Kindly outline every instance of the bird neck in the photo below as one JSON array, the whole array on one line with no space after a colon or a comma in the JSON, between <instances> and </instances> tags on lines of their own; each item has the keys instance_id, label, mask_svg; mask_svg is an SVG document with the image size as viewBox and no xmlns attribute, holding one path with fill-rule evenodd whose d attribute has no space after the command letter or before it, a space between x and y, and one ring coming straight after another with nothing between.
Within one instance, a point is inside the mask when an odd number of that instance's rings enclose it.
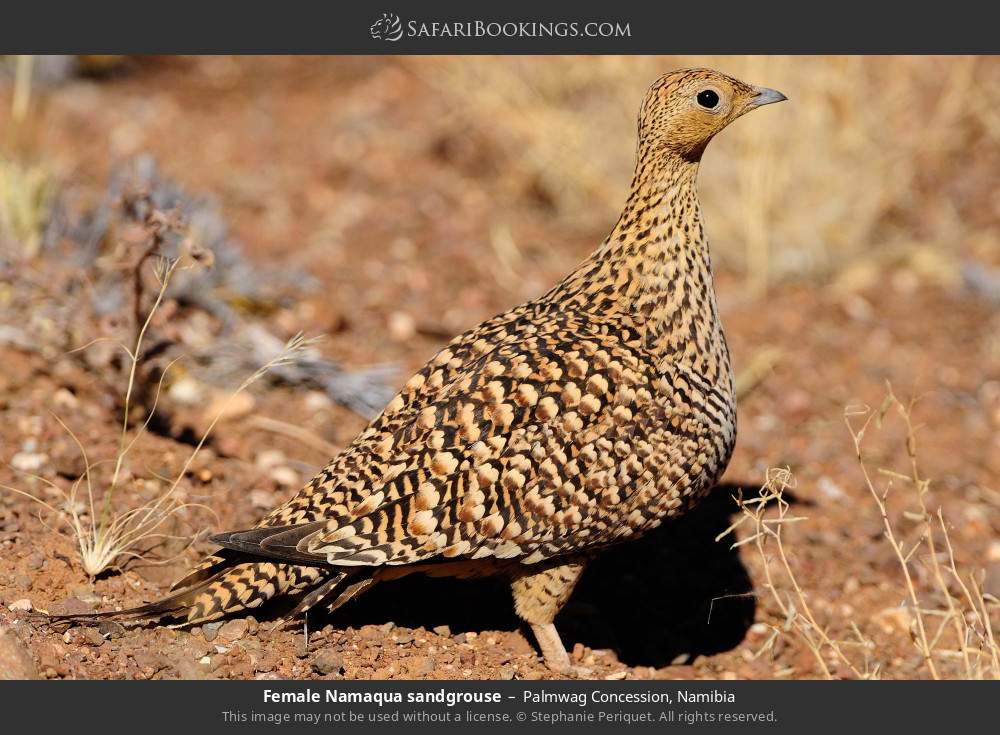
<instances>
[{"instance_id":1,"label":"bird neck","mask_svg":"<svg viewBox=\"0 0 1000 735\"><path fill-rule=\"evenodd\" d=\"M728 366L728 355L719 321L710 260L696 189L698 162L676 158L651 162L640 156L627 201L618 223L603 244L550 294L560 302L603 318L619 319L654 354L687 363L706 374Z\"/></svg>"}]
</instances>

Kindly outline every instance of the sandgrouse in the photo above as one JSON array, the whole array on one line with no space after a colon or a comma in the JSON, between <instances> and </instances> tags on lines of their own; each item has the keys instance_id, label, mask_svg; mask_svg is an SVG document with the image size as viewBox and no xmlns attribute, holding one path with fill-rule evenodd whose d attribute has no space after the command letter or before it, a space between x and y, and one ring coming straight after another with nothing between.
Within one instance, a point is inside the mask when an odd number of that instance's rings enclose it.
<instances>
[{"instance_id":1,"label":"sandgrouse","mask_svg":"<svg viewBox=\"0 0 1000 735\"><path fill-rule=\"evenodd\" d=\"M293 497L273 511L255 528L218 534L211 539L222 548L176 584L170 597L114 616L136 619L168 618L194 624L256 607L277 596L300 595L294 614L326 601L333 610L376 583L415 573L464 577L503 575L510 580L516 613L531 626L546 662L554 671L570 671L570 661L553 623L591 557L604 547L636 537L691 508L716 482L728 463L735 442L736 414L731 364L719 317L696 186L699 160L712 137L745 112L786 97L704 68L666 74L651 86L639 113L637 163L627 202L613 231L594 253L547 294L488 320L450 341L413 377L359 436Z\"/></svg>"}]
</instances>

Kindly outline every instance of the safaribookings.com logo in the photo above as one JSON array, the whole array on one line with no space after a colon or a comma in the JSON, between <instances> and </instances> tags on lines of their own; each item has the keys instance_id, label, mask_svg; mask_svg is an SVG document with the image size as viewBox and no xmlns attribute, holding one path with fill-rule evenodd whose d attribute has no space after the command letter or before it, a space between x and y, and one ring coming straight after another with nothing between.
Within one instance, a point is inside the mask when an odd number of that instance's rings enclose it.
<instances>
[{"instance_id":1,"label":"safaribookings.com logo","mask_svg":"<svg viewBox=\"0 0 1000 735\"><path fill-rule=\"evenodd\" d=\"M384 12L381 17L369 27L372 39L393 42L405 37L410 38L573 38L581 37L598 38L631 38L630 23L620 21L587 22L569 21L544 21L490 22L479 20L446 22L410 20L404 24L398 15Z\"/></svg>"},{"instance_id":2,"label":"safaribookings.com logo","mask_svg":"<svg viewBox=\"0 0 1000 735\"><path fill-rule=\"evenodd\" d=\"M393 41L399 40L403 34L402 24L399 16L391 13L383 13L381 18L371 25L370 29L371 37L376 40Z\"/></svg>"}]
</instances>

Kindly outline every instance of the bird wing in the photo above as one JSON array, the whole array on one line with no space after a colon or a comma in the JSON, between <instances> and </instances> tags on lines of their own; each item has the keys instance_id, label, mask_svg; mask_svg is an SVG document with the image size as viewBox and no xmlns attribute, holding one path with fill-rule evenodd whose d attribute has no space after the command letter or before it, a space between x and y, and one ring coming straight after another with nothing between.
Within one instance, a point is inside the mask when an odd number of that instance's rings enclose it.
<instances>
[{"instance_id":1,"label":"bird wing","mask_svg":"<svg viewBox=\"0 0 1000 735\"><path fill-rule=\"evenodd\" d=\"M229 546L245 551L256 544L262 554L293 554L340 566L396 565L438 559L498 557L530 562L616 540L657 519L676 499L670 488L672 476L655 477L651 468L663 463L657 454L682 448L660 442L658 432L673 419L662 395L672 389L664 379L649 380L646 357L612 328L565 313L541 326L516 332L458 370L446 390L399 425L382 444L371 476L380 479L352 502L340 502L308 521L229 535Z\"/></svg>"},{"instance_id":2,"label":"bird wing","mask_svg":"<svg viewBox=\"0 0 1000 735\"><path fill-rule=\"evenodd\" d=\"M422 369L413 375L379 415L339 454L293 497L273 510L258 526L264 527L291 526L346 513L366 501L385 483L388 452L397 446L403 433L420 418L422 409L455 391L455 384L472 366L483 362L483 358L503 343L504 338L517 334L537 317L535 304L529 303L499 315L456 337L430 359Z\"/></svg>"}]
</instances>

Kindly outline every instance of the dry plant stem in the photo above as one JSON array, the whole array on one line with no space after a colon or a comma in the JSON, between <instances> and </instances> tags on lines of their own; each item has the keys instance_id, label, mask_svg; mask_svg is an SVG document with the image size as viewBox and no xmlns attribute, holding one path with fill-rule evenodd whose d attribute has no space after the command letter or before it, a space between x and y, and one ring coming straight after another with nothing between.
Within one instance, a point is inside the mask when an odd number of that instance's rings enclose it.
<instances>
[{"instance_id":1,"label":"dry plant stem","mask_svg":"<svg viewBox=\"0 0 1000 735\"><path fill-rule=\"evenodd\" d=\"M988 611L985 606L985 600L978 594L974 597L960 575L955 562L953 548L947 532L941 509L938 509L938 519L944 535L944 539L949 559L949 570L959 586L972 612L979 623L984 629L983 637L992 665L992 678L1000 678L1000 648L995 639ZM963 653L967 652L967 645L966 636L962 635L960 639L963 643ZM957 618L958 626L962 627L963 618L960 614ZM981 662L977 659L980 669L979 676L974 678L981 678ZM975 586L974 580L970 576L970 581ZM976 652L981 655L981 650Z\"/></svg>"},{"instance_id":2,"label":"dry plant stem","mask_svg":"<svg viewBox=\"0 0 1000 735\"><path fill-rule=\"evenodd\" d=\"M787 627L794 626L817 662L824 677L830 679L834 678L828 664L823 655L823 648L829 648L857 678L870 678L869 674L858 669L842 650L838 642L832 639L818 623L791 567L781 535L783 524L800 521L805 518L787 516L788 504L783 497L783 490L790 486L791 474L787 469L769 470L760 497L751 501L736 500L745 515L719 537L725 536L748 519L754 524L754 532L752 536L734 544L734 547L753 541L760 557L764 562L765 584L785 619ZM766 545L769 538L774 540L782 567L793 588L797 605L790 599L786 601L782 597L770 568L771 556L767 553ZM771 500L776 503L778 518L765 519L764 514Z\"/></svg>"},{"instance_id":3,"label":"dry plant stem","mask_svg":"<svg viewBox=\"0 0 1000 735\"><path fill-rule=\"evenodd\" d=\"M786 554L784 545L780 539L781 530L780 525L775 534L776 544L782 564L792 583L802 614L806 617L812 630L814 630L820 639L821 643L834 652L837 656L857 677L862 678L863 674L859 671L843 652L839 645L829 637L825 630L817 622L801 588L792 572L790 564ZM830 673L824 662L823 669L829 677Z\"/></svg>"},{"instance_id":4,"label":"dry plant stem","mask_svg":"<svg viewBox=\"0 0 1000 735\"><path fill-rule=\"evenodd\" d=\"M329 457L338 454L342 449L305 428L272 418L257 415L250 420L251 425L262 430L284 435L297 440Z\"/></svg>"},{"instance_id":5,"label":"dry plant stem","mask_svg":"<svg viewBox=\"0 0 1000 735\"><path fill-rule=\"evenodd\" d=\"M860 429L856 430L850 420L853 413L849 411L845 412L845 421L853 441L858 462L866 485L878 508L884 528L884 534L895 554L904 577L907 593L912 607L918 635L918 647L932 677L937 680L940 676L932 655L932 649L928 640L925 623L919 600L906 557L897 538L888 515L886 503L887 486L885 493L880 494L876 489L865 460L862 443L865 432L873 420L884 415L886 411L895 404L907 415L899 402L890 390L879 411L867 410L865 420ZM915 451L911 433L908 439L908 451L912 457Z\"/></svg>"},{"instance_id":6,"label":"dry plant stem","mask_svg":"<svg viewBox=\"0 0 1000 735\"><path fill-rule=\"evenodd\" d=\"M984 623L985 633L989 646L990 653L992 660L994 677L1000 678L1000 647L998 647L990 622L989 612L986 606L985 598L974 578L969 577L975 594L975 598L979 604L977 614Z\"/></svg>"},{"instance_id":7,"label":"dry plant stem","mask_svg":"<svg viewBox=\"0 0 1000 735\"><path fill-rule=\"evenodd\" d=\"M175 259L165 266L156 298L150 310L138 329L133 350L129 351L130 361L130 367L124 403L124 413L118 455L106 502L110 502L110 496L116 487L122 464L125 455L134 442L126 445L131 401L134 388L137 369L141 356L142 344L146 333L153 318L163 299L171 277L179 262ZM147 424L153 412L150 410ZM143 262L149 252L143 256Z\"/></svg>"},{"instance_id":8,"label":"dry plant stem","mask_svg":"<svg viewBox=\"0 0 1000 735\"><path fill-rule=\"evenodd\" d=\"M156 300L147 317L143 318L142 311L143 291L143 267L147 261L158 253L164 241L164 229L176 228L176 223L166 219L154 210L146 219L145 225L149 233L149 241L132 270L133 306L133 320L136 349L132 363L129 387L136 386L135 376L143 362L143 357L138 348L149 325L150 319L160 304L171 276L180 259L173 260L164 266L162 258L155 272L160 285ZM143 379L138 382L137 404L149 407L147 376L143 374Z\"/></svg>"},{"instance_id":9,"label":"dry plant stem","mask_svg":"<svg viewBox=\"0 0 1000 735\"><path fill-rule=\"evenodd\" d=\"M974 677L965 634L959 612L949 591L943 575L925 498L930 482L921 477L918 469L915 432L911 418L913 402L904 409L901 404L898 407L906 426L907 438L906 446L911 468L911 480L916 490L917 500L924 528L921 540L927 543L932 572L936 583L946 602L948 613L942 622L941 629L935 639L939 637L945 625L950 621L953 625L965 668L966 675L969 679ZM945 539L948 538L940 508L938 510Z\"/></svg>"}]
</instances>

